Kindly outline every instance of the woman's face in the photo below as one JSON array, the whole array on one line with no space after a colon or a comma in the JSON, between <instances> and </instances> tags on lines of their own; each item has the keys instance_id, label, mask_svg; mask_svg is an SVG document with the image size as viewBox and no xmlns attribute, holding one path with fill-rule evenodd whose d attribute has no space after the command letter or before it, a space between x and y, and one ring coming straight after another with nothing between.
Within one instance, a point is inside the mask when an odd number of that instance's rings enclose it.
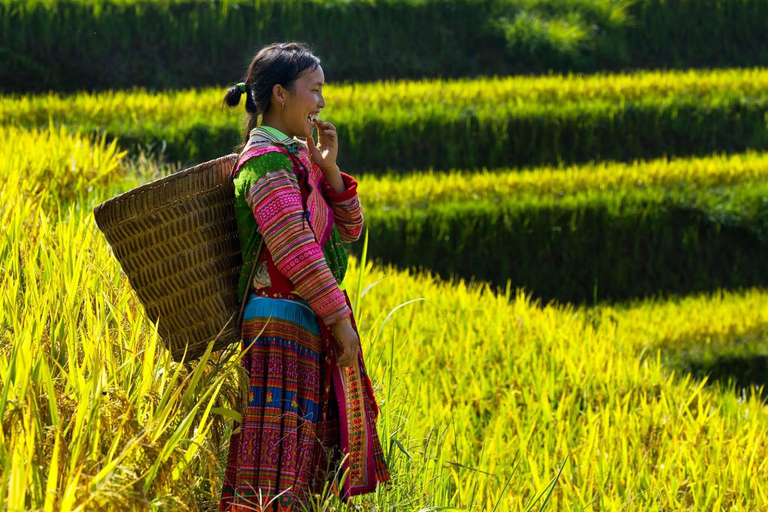
<instances>
[{"instance_id":1,"label":"woman's face","mask_svg":"<svg viewBox=\"0 0 768 512\"><path fill-rule=\"evenodd\" d=\"M281 110L282 118L285 127L292 132L285 135L306 138L310 136L314 127L313 120L325 106L322 90L324 83L324 74L322 68L318 65L315 69L302 73L293 85L293 91L287 91L283 109L278 104L277 108Z\"/></svg>"}]
</instances>

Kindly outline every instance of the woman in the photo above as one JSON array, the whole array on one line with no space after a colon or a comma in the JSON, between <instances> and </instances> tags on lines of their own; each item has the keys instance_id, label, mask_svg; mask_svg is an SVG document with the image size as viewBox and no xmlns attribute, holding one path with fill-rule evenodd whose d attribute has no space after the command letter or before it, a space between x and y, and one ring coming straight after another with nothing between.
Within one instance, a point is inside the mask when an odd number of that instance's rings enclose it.
<instances>
[{"instance_id":1,"label":"woman","mask_svg":"<svg viewBox=\"0 0 768 512\"><path fill-rule=\"evenodd\" d=\"M335 126L316 117L325 105L322 92L324 77L319 59L299 43L271 44L258 52L249 67L245 81L229 89L224 100L231 107L238 106L241 94L246 94L246 144L233 171L237 220L244 263L237 291L241 300L248 294L242 325L242 343L250 348L241 363L250 375L249 397L232 437L219 510L240 511L248 510L293 511L308 503L309 494L320 493L333 471L349 472L339 493L342 499L374 491L377 485L390 479L376 430L378 409L365 368L349 298L341 287L348 258L342 243L358 239L364 222L356 190L357 182L336 165L338 142ZM318 133L318 145L311 134L316 126Z\"/></svg>"}]
</instances>

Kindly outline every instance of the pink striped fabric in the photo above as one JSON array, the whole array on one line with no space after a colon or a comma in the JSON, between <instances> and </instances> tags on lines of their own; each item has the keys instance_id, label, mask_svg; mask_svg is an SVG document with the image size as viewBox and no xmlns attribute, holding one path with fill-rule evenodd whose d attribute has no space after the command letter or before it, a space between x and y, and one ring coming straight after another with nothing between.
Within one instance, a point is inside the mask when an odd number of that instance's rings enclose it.
<instances>
[{"instance_id":1,"label":"pink striped fabric","mask_svg":"<svg viewBox=\"0 0 768 512\"><path fill-rule=\"evenodd\" d=\"M364 221L361 207L357 192L357 183L355 179L342 171L341 175L345 185L346 190L340 194L335 192L333 188L323 180L323 194L334 214L336 227L340 238L343 243L348 243L356 241L359 237L363 226Z\"/></svg>"},{"instance_id":2,"label":"pink striped fabric","mask_svg":"<svg viewBox=\"0 0 768 512\"><path fill-rule=\"evenodd\" d=\"M343 294L325 261L322 249L309 225L305 220L299 185L292 169L279 169L268 173L251 187L246 201L254 212L254 216L277 268L295 285L299 293L328 326L345 317L351 315Z\"/></svg>"}]
</instances>

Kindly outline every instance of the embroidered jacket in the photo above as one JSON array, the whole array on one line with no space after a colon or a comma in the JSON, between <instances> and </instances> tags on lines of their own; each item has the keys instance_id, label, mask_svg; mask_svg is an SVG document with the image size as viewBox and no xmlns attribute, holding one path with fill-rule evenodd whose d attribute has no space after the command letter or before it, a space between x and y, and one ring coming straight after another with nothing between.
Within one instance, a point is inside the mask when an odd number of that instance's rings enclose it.
<instances>
[{"instance_id":1,"label":"embroidered jacket","mask_svg":"<svg viewBox=\"0 0 768 512\"><path fill-rule=\"evenodd\" d=\"M235 206L239 234L244 263L238 285L239 300L252 291L263 296L290 298L297 295L306 300L327 327L351 314L342 287L348 256L342 243L358 240L363 224L363 216L357 193L357 181L348 174L341 173L346 190L339 195L325 180L321 170L312 160L306 143L296 138L290 138L272 127L258 127L251 131L249 140L233 172L235 188ZM257 252L262 236L265 242L264 250L256 262ZM250 284L248 277L255 263L257 267Z\"/></svg>"}]
</instances>

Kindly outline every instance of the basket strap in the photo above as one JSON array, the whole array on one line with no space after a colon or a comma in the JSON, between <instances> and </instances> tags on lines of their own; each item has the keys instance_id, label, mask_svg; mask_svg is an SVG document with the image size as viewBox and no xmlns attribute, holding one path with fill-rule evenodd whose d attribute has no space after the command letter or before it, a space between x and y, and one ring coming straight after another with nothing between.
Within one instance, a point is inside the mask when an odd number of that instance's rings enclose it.
<instances>
[{"instance_id":1,"label":"basket strap","mask_svg":"<svg viewBox=\"0 0 768 512\"><path fill-rule=\"evenodd\" d=\"M258 265L262 249L264 245L264 237L262 237L254 264L250 272L249 277L247 283L246 290L242 301L239 313L237 323L239 331L242 329L242 322L244 314L244 309L248 299L249 293L249 289L252 282L253 275L255 270Z\"/></svg>"}]
</instances>

